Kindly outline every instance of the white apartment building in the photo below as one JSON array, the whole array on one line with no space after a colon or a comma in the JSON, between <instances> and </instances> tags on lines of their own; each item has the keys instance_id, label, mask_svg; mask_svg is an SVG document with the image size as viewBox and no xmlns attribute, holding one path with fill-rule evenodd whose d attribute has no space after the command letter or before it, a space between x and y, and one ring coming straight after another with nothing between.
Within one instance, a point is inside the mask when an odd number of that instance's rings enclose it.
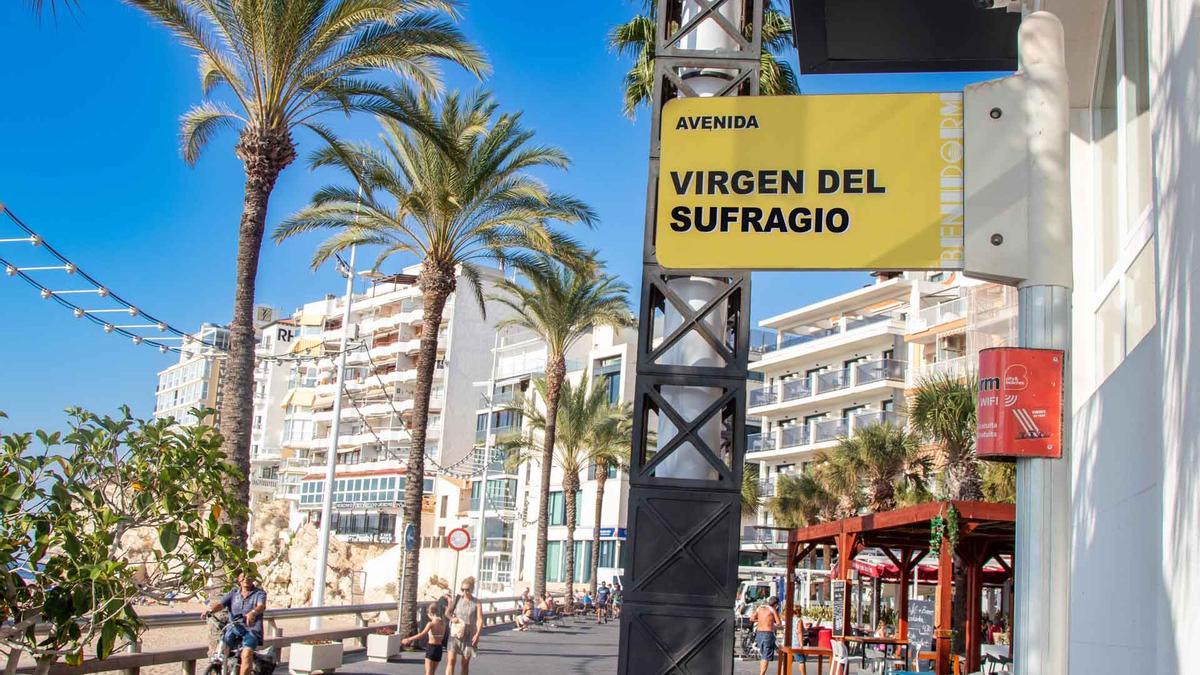
<instances>
[{"instance_id":1,"label":"white apartment building","mask_svg":"<svg viewBox=\"0 0 1200 675\"><path fill-rule=\"evenodd\" d=\"M536 523L540 508L540 466L531 462L510 473L506 468L500 451L494 450L487 478L483 564L479 567L475 546L461 554L459 576L477 573L484 589L498 591L531 585L535 568ZM527 431L523 418L510 409L532 393L532 380L543 375L547 355L545 342L511 329L500 336L495 352L495 390L489 401L489 380L477 381L474 433L476 456L473 466L482 467L485 446L494 448L502 440ZM593 547L599 550L598 579L611 582L622 574L620 557L626 534L627 472L610 468L600 511L600 539L594 542L598 489L595 465L582 472L574 540L576 566L574 578L577 583L591 583L590 563ZM574 383L603 381L612 403L632 403L635 368L635 333L600 327L576 343L567 354L568 378ZM477 538L480 516L480 491L484 482L481 474L467 480L453 479L438 480L436 527L426 545L443 548L445 533L455 527L465 527ZM552 471L547 559L549 588L560 590L566 581L565 544L567 533L562 470L556 465ZM453 552L444 549L436 554L427 549L422 552L422 578L435 573L445 577L453 568Z\"/></svg>"},{"instance_id":2,"label":"white apartment building","mask_svg":"<svg viewBox=\"0 0 1200 675\"><path fill-rule=\"evenodd\" d=\"M252 470L251 487L254 498L272 498L279 492L280 466L282 459L281 439L283 431L284 409L281 402L287 394L292 364L263 358L284 356L288 354L297 331L293 319L281 319L262 326L259 331L254 376L253 412L250 453Z\"/></svg>"},{"instance_id":3,"label":"white apartment building","mask_svg":"<svg viewBox=\"0 0 1200 675\"><path fill-rule=\"evenodd\" d=\"M336 391L336 356L341 342L345 297L330 296L304 305L293 317L297 331L289 350L294 355L326 354L328 358L297 361L290 365L279 406L282 412L280 423L279 494L295 501L293 525L305 520L318 521L323 498L326 458L330 444L335 396L342 399L337 451L332 529L341 540L395 543L401 535L405 466L410 451L417 353L422 333L423 304L414 266L399 274L373 279L365 292L354 294L350 319L350 342L364 345L347 352L344 391ZM464 277L457 282L464 292L454 294L447 303L439 334L438 359L434 377L425 450L428 531L432 524L434 479L439 465L455 463L474 448L475 382L488 376L495 325L504 309L491 307L485 318ZM494 283L500 272L484 271L485 284Z\"/></svg>"},{"instance_id":4,"label":"white apartment building","mask_svg":"<svg viewBox=\"0 0 1200 675\"><path fill-rule=\"evenodd\" d=\"M823 451L832 448L840 438L852 434L856 428L881 422L902 423L898 410L902 407L907 374L907 310L914 285L923 283L898 274L879 274L871 285L761 321L760 327L773 331L773 341L768 340L750 366L752 373L761 373L762 383L748 394L748 427L757 423L760 431L750 437L745 461L759 464L762 494L769 498L780 475L799 473ZM759 517L762 524L771 522L765 513Z\"/></svg>"},{"instance_id":5,"label":"white apartment building","mask_svg":"<svg viewBox=\"0 0 1200 675\"><path fill-rule=\"evenodd\" d=\"M749 437L746 461L759 464L760 492L767 499L774 495L779 476L800 473L822 452L863 426L878 423L906 424L904 413L907 390L926 378L944 374L968 377L976 370L979 349L1015 344L1016 332L1016 292L1011 288L970 279L953 272L931 273L877 273L875 283L759 322L761 327L773 331L758 339L757 360L751 362L750 371L761 374L761 384L752 386L748 398L748 427L760 429ZM754 527L774 524L768 510L763 509L744 530L743 547L748 562L758 558L777 559L781 553L784 533Z\"/></svg>"},{"instance_id":6,"label":"white apartment building","mask_svg":"<svg viewBox=\"0 0 1200 675\"><path fill-rule=\"evenodd\" d=\"M219 407L220 376L223 362L214 355L229 349L229 332L226 326L204 323L198 330L180 343L181 351L177 363L159 372L154 416L157 420L172 417L182 423L188 424L198 422L189 412L195 408L209 408L215 410Z\"/></svg>"}]
</instances>

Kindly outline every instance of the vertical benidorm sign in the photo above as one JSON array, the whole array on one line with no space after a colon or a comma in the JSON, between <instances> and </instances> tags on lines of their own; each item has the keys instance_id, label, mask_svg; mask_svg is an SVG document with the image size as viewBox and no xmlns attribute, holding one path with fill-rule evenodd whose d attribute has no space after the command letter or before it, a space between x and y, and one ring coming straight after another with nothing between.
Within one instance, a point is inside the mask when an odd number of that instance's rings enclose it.
<instances>
[{"instance_id":1,"label":"vertical benidorm sign","mask_svg":"<svg viewBox=\"0 0 1200 675\"><path fill-rule=\"evenodd\" d=\"M1062 451L1064 351L1051 349L1011 348L982 349L979 354L976 452L980 458L1061 458Z\"/></svg>"},{"instance_id":2,"label":"vertical benidorm sign","mask_svg":"<svg viewBox=\"0 0 1200 675\"><path fill-rule=\"evenodd\" d=\"M963 190L964 135L962 93L923 93L915 94L840 95L691 98L670 101L663 108L655 242L656 257L663 267L682 269L962 269L964 211Z\"/></svg>"}]
</instances>

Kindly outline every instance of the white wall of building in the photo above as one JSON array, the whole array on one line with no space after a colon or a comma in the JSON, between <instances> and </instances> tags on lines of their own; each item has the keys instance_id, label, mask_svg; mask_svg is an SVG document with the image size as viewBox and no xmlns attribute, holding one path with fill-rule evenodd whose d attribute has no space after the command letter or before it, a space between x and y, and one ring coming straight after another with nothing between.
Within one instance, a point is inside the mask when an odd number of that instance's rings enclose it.
<instances>
[{"instance_id":1,"label":"white wall of building","mask_svg":"<svg viewBox=\"0 0 1200 675\"><path fill-rule=\"evenodd\" d=\"M1200 373L1200 346L1194 331L1200 311L1194 271L1200 250L1197 222L1200 201L1200 3L1193 0L1046 0L1043 5L1060 16L1066 27L1072 104L1072 202L1074 225L1073 429L1072 434L1073 501L1070 612L1070 673L1142 673L1200 673L1193 651L1200 638L1200 414L1200 390L1193 385ZM1109 51L1119 42L1127 65L1122 79L1106 75ZM1119 39L1107 37L1119 14ZM1136 66L1139 58L1148 58L1145 77ZM1148 25L1143 39L1135 27L1143 19Z\"/></svg>"}]
</instances>

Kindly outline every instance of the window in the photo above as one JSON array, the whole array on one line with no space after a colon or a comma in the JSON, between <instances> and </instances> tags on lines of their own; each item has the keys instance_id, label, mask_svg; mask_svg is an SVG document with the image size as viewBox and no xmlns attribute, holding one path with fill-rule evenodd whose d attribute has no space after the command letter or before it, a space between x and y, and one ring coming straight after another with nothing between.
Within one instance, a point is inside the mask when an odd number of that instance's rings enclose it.
<instances>
[{"instance_id":1,"label":"window","mask_svg":"<svg viewBox=\"0 0 1200 675\"><path fill-rule=\"evenodd\" d=\"M447 516L448 508L448 496L442 496L440 504L440 517L444 518Z\"/></svg>"},{"instance_id":2,"label":"window","mask_svg":"<svg viewBox=\"0 0 1200 675\"><path fill-rule=\"evenodd\" d=\"M558 526L565 525L566 519L564 493L559 491L549 493L548 511L549 513L549 526Z\"/></svg>"},{"instance_id":3,"label":"window","mask_svg":"<svg viewBox=\"0 0 1200 675\"><path fill-rule=\"evenodd\" d=\"M1096 220L1093 261L1095 266L1093 306L1096 370L1102 382L1153 328L1157 321L1155 242L1154 222L1151 217L1152 199L1147 30L1146 0L1109 0L1106 16L1092 109L1093 162L1095 169Z\"/></svg>"},{"instance_id":4,"label":"window","mask_svg":"<svg viewBox=\"0 0 1200 675\"><path fill-rule=\"evenodd\" d=\"M575 553L574 583L587 584L591 582L591 559L593 542L587 539L587 541L574 541Z\"/></svg>"},{"instance_id":5,"label":"window","mask_svg":"<svg viewBox=\"0 0 1200 675\"><path fill-rule=\"evenodd\" d=\"M615 540L605 540L600 542L599 547L599 561L598 566L601 568L615 568L620 567L619 558L620 542Z\"/></svg>"},{"instance_id":6,"label":"window","mask_svg":"<svg viewBox=\"0 0 1200 675\"><path fill-rule=\"evenodd\" d=\"M608 404L615 404L619 402L621 397L621 356L615 356L596 360L593 366L593 379L602 382L607 395Z\"/></svg>"},{"instance_id":7,"label":"window","mask_svg":"<svg viewBox=\"0 0 1200 675\"><path fill-rule=\"evenodd\" d=\"M548 541L547 546L546 559L547 581L554 582L563 582L565 575L565 560L563 554L563 541Z\"/></svg>"}]
</instances>

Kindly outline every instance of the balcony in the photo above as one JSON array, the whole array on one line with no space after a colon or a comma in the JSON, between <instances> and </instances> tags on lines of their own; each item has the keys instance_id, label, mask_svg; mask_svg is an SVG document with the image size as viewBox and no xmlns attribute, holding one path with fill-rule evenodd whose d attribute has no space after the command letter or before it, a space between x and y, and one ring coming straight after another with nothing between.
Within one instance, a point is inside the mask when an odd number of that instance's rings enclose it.
<instances>
[{"instance_id":1,"label":"balcony","mask_svg":"<svg viewBox=\"0 0 1200 675\"><path fill-rule=\"evenodd\" d=\"M509 494L489 494L487 498L487 511L515 511L517 500L515 495ZM479 501L478 497L474 497L469 500L468 511L479 511Z\"/></svg>"},{"instance_id":2,"label":"balcony","mask_svg":"<svg viewBox=\"0 0 1200 675\"><path fill-rule=\"evenodd\" d=\"M775 481L771 479L759 480L759 493L760 497L765 498L774 496L775 492Z\"/></svg>"},{"instance_id":3,"label":"balcony","mask_svg":"<svg viewBox=\"0 0 1200 675\"><path fill-rule=\"evenodd\" d=\"M908 324L908 331L913 333L928 330L945 323L966 318L968 310L967 301L964 297L941 303L924 309L910 316Z\"/></svg>"},{"instance_id":4,"label":"balcony","mask_svg":"<svg viewBox=\"0 0 1200 675\"><path fill-rule=\"evenodd\" d=\"M499 442L512 439L514 437L519 436L522 432L522 428L520 424L509 425L492 427L491 432L495 440ZM475 437L476 443L485 443L487 439L487 431L483 429L477 429Z\"/></svg>"},{"instance_id":5,"label":"balcony","mask_svg":"<svg viewBox=\"0 0 1200 675\"><path fill-rule=\"evenodd\" d=\"M947 376L957 378L966 378L970 376L973 368L973 364L970 358L965 356L927 363L918 364L910 370L910 384L914 385L931 378Z\"/></svg>"},{"instance_id":6,"label":"balcony","mask_svg":"<svg viewBox=\"0 0 1200 675\"><path fill-rule=\"evenodd\" d=\"M904 362L891 359L878 360L856 363L846 368L818 373L809 378L803 378L779 382L750 392L748 406L752 409L781 403L802 402L835 392L886 381L904 382L905 378L906 366Z\"/></svg>"},{"instance_id":7,"label":"balcony","mask_svg":"<svg viewBox=\"0 0 1200 675\"><path fill-rule=\"evenodd\" d=\"M741 540L743 545L760 545L787 544L789 532L783 529L771 529L749 526L743 528Z\"/></svg>"},{"instance_id":8,"label":"balcony","mask_svg":"<svg viewBox=\"0 0 1200 675\"><path fill-rule=\"evenodd\" d=\"M767 453L779 451L797 451L824 444L830 443L853 434L854 430L875 424L889 423L895 425L904 425L904 418L893 411L871 411L845 418L834 418L818 420L811 423L785 427L768 434L756 434L749 437L747 459L754 459L748 455L756 453Z\"/></svg>"},{"instance_id":9,"label":"balcony","mask_svg":"<svg viewBox=\"0 0 1200 675\"><path fill-rule=\"evenodd\" d=\"M765 355L784 350L792 347L814 343L834 336L841 335L864 328L890 322L895 318L888 314L852 319L844 318L839 320L832 326L804 333L793 333L781 332L773 344L765 337L756 338L752 351L761 355Z\"/></svg>"},{"instance_id":10,"label":"balcony","mask_svg":"<svg viewBox=\"0 0 1200 675\"><path fill-rule=\"evenodd\" d=\"M507 455L505 451L496 449L491 449L491 461L488 467L489 472L497 474L501 474L505 473L505 462ZM482 469L484 458L484 448L476 448L471 451L470 466L475 467L477 471Z\"/></svg>"},{"instance_id":11,"label":"balcony","mask_svg":"<svg viewBox=\"0 0 1200 675\"><path fill-rule=\"evenodd\" d=\"M776 437L772 434L757 433L748 436L747 451L749 453L775 449L776 445Z\"/></svg>"}]
</instances>

